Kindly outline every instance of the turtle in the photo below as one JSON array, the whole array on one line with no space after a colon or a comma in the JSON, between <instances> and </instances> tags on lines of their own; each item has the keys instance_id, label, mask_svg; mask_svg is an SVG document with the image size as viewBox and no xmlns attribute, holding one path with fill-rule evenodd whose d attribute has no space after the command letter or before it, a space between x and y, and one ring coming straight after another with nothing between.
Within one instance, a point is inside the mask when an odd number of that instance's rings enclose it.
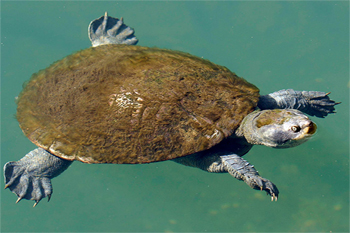
<instances>
[{"instance_id":1,"label":"turtle","mask_svg":"<svg viewBox=\"0 0 350 233\"><path fill-rule=\"evenodd\" d=\"M17 203L22 199L35 200L34 207L44 198L50 200L53 190L50 180L65 171L75 160L92 164L102 163L117 164L142 164L169 160L213 173L228 173L237 179L243 181L252 188L264 191L271 196L271 201L277 201L279 190L270 180L263 178L249 162L242 158L254 145L263 145L274 148L290 148L301 144L309 139L316 132L317 126L306 114L322 118L335 111L335 105L339 104L329 98L329 93L317 91L296 91L292 89L285 89L261 96L257 87L224 67L184 52L165 49L137 46L138 40L133 29L123 23L123 19L111 17L107 13L91 22L87 31L93 46L68 56L33 75L18 97L16 117L23 132L38 148L31 151L18 161L7 162L4 166L5 186L18 196Z\"/></svg>"}]
</instances>

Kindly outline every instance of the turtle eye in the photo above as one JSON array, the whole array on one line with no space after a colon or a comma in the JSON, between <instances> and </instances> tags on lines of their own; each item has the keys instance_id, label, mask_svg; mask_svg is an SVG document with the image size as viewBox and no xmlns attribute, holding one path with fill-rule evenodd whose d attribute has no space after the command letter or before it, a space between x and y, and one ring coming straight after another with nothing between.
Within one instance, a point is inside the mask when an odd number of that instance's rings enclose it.
<instances>
[{"instance_id":1,"label":"turtle eye","mask_svg":"<svg viewBox=\"0 0 350 233\"><path fill-rule=\"evenodd\" d=\"M298 132L302 129L298 126L292 126L291 129L293 132Z\"/></svg>"}]
</instances>

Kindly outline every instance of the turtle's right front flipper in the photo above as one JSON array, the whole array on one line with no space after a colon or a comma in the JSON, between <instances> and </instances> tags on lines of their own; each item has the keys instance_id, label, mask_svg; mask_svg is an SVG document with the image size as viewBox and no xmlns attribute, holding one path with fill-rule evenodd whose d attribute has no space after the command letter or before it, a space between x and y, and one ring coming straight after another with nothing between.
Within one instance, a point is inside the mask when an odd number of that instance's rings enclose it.
<instances>
[{"instance_id":1,"label":"turtle's right front flipper","mask_svg":"<svg viewBox=\"0 0 350 233\"><path fill-rule=\"evenodd\" d=\"M122 44L133 45L137 44L138 40L134 34L134 30L128 26L123 23L123 19L114 18L107 15L107 12L105 12L105 15L99 18L92 21L89 26L88 31L89 37L93 47L94 47L106 44Z\"/></svg>"},{"instance_id":2,"label":"turtle's right front flipper","mask_svg":"<svg viewBox=\"0 0 350 233\"><path fill-rule=\"evenodd\" d=\"M277 201L278 196L279 192L276 186L270 181L260 176L256 170L253 165L252 165L241 157L235 154L230 154L232 155L220 156L225 170L234 177L239 180L242 180L253 189L266 191L267 194L271 196L271 201Z\"/></svg>"},{"instance_id":3,"label":"turtle's right front flipper","mask_svg":"<svg viewBox=\"0 0 350 233\"><path fill-rule=\"evenodd\" d=\"M279 192L277 188L273 183L266 179L260 176L258 172L255 170L254 166L245 160L240 156L236 154L223 155L215 154L205 156L197 154L194 154L174 159L173 161L187 166L196 167L208 172L215 173L228 173L237 179L243 181L252 188L258 190L264 191L271 196L272 201L277 201L278 196Z\"/></svg>"},{"instance_id":4,"label":"turtle's right front flipper","mask_svg":"<svg viewBox=\"0 0 350 233\"><path fill-rule=\"evenodd\" d=\"M259 108L263 110L268 109L296 109L301 111L309 115L318 117L322 118L326 116L331 113L335 113L335 105L340 103L334 101L329 98L329 93L322 92L318 91L296 91L292 89L283 90L278 91L274 92L267 95L261 96L258 105Z\"/></svg>"},{"instance_id":5,"label":"turtle's right front flipper","mask_svg":"<svg viewBox=\"0 0 350 233\"><path fill-rule=\"evenodd\" d=\"M10 162L6 163L4 167L5 187L9 189L18 196L17 203L22 199L35 200L34 208L42 198L48 197L48 201L51 198L52 190L51 179L57 176L67 169L72 162L67 160L62 159L55 156L41 148L37 148L29 153L18 161Z\"/></svg>"}]
</instances>

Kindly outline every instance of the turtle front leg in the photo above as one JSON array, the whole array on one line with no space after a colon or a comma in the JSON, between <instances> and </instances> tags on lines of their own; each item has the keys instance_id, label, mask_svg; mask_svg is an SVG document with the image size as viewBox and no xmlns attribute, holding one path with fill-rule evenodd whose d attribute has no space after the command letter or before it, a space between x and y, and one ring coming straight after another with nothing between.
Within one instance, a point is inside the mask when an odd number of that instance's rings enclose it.
<instances>
[{"instance_id":1,"label":"turtle front leg","mask_svg":"<svg viewBox=\"0 0 350 233\"><path fill-rule=\"evenodd\" d=\"M331 113L335 113L335 105L340 104L340 102L336 102L330 99L329 96L330 93L321 92L317 91L296 91L291 89L283 90L271 93L267 95L261 96L258 105L259 108L263 110L266 109L296 109L301 111L312 116L323 118Z\"/></svg>"},{"instance_id":2,"label":"turtle front leg","mask_svg":"<svg viewBox=\"0 0 350 233\"><path fill-rule=\"evenodd\" d=\"M212 167L209 168L216 172L216 169L222 169L230 174L238 180L242 180L252 188L258 190L264 190L267 194L271 196L271 201L277 201L278 196L279 192L276 186L270 181L260 176L256 170L253 165L252 165L241 157L235 154L230 154L232 155L220 156L221 160L222 168L216 164L212 164Z\"/></svg>"},{"instance_id":3,"label":"turtle front leg","mask_svg":"<svg viewBox=\"0 0 350 233\"><path fill-rule=\"evenodd\" d=\"M182 157L172 160L178 163L188 166L196 167L209 172L216 173L228 173L237 179L243 181L252 188L258 190L264 190L267 194L271 196L272 201L277 201L278 196L279 192L276 186L270 181L260 176L258 172L255 170L254 166L245 160L240 156L236 154L225 155L221 156L217 155L207 156L198 156L196 154Z\"/></svg>"},{"instance_id":4,"label":"turtle front leg","mask_svg":"<svg viewBox=\"0 0 350 233\"><path fill-rule=\"evenodd\" d=\"M67 169L72 162L72 161L65 160L57 157L42 148L37 148L30 152L20 160L6 163L4 167L5 189L8 188L18 196L17 203L22 199L35 200L34 208L38 204L41 199L47 197L49 202L52 192L51 179L57 176Z\"/></svg>"}]
</instances>

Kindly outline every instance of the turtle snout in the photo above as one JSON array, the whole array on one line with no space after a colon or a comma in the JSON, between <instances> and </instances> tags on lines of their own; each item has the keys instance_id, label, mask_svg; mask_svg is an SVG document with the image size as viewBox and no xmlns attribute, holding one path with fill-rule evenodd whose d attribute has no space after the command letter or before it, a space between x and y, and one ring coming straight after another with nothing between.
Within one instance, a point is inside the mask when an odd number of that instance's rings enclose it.
<instances>
[{"instance_id":1,"label":"turtle snout","mask_svg":"<svg viewBox=\"0 0 350 233\"><path fill-rule=\"evenodd\" d=\"M317 129L317 126L314 122L310 121L305 127L305 132L306 134L310 134L311 135L315 133Z\"/></svg>"},{"instance_id":2,"label":"turtle snout","mask_svg":"<svg viewBox=\"0 0 350 233\"><path fill-rule=\"evenodd\" d=\"M308 140L312 135L316 132L317 128L316 124L313 122L308 118L304 119L306 118L301 119L299 118L298 122L293 126L291 128L295 136L293 139L294 140L300 140L300 142Z\"/></svg>"},{"instance_id":3,"label":"turtle snout","mask_svg":"<svg viewBox=\"0 0 350 233\"><path fill-rule=\"evenodd\" d=\"M310 120L308 119L304 119L300 122L295 124L296 125L291 126L291 131L293 131L295 133L303 135L311 135L315 133L317 128L316 124Z\"/></svg>"}]
</instances>

